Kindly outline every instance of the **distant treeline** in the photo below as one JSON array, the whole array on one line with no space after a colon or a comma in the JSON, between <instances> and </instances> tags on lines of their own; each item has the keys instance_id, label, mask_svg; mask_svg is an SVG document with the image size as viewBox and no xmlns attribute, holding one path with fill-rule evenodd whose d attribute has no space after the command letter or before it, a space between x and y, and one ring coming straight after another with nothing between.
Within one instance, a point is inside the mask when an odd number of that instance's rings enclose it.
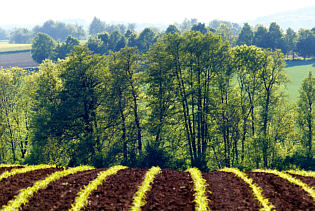
<instances>
[{"instance_id":1,"label":"distant treeline","mask_svg":"<svg viewBox=\"0 0 315 211\"><path fill-rule=\"evenodd\" d=\"M284 32L277 23L271 23L268 29L262 25L258 25L254 28L246 23L242 27L238 24L225 21L213 20L207 26L203 23L198 22L197 19L185 20L180 24L170 25L165 31L152 27L146 28L139 34L135 32L136 24L107 24L99 19L94 17L87 31L81 26L59 22L49 21L45 22L42 26L36 26L31 30L19 28L13 31L9 36L4 30L0 29L0 39L9 39L11 43L31 43L36 34L40 32L48 35L58 42L65 42L68 36L81 40L85 40L90 39L90 45L98 45L94 52L103 53L107 53L111 50L116 51L125 46L138 46L140 51L147 50L149 46L140 46L144 43L135 43L136 36L140 37L144 33L150 33L151 36L147 42L151 44L155 42L157 38L165 34L177 32L182 33L188 30L199 31L204 34L209 31L221 36L222 41L229 41L232 46L239 45L255 45L259 47L273 49L280 49L287 56L293 59L297 56L306 58L315 56L315 27L311 29L301 29L297 32L289 28ZM111 42L116 42L107 45L109 37L112 38ZM103 45L100 50L100 41L102 41Z\"/></svg>"},{"instance_id":2,"label":"distant treeline","mask_svg":"<svg viewBox=\"0 0 315 211\"><path fill-rule=\"evenodd\" d=\"M128 29L124 35L117 31L98 33L81 46L76 38L68 37L64 43L56 44L52 37L44 33L38 33L33 40L32 55L42 62L38 71L26 71L19 68L1 69L0 74L0 162L37 164L42 163L51 163L70 166L87 164L102 167L120 164L136 167L160 166L164 168L185 169L189 166L195 166L205 171L226 166L244 168L276 168L281 169L297 167L314 170L315 155L314 146L314 95L315 79L311 72L302 82L297 103L291 103L285 95L287 78L284 69L284 54L279 50L266 49L247 45L235 46L221 40L220 36L202 24L194 24L190 31L181 32L176 26L169 26L165 33L157 33L148 27L138 34ZM57 53L70 51L62 54L66 59L58 59ZM44 60L46 56L55 60ZM266 34L273 32L270 27ZM218 27L227 28L225 24Z\"/></svg>"}]
</instances>

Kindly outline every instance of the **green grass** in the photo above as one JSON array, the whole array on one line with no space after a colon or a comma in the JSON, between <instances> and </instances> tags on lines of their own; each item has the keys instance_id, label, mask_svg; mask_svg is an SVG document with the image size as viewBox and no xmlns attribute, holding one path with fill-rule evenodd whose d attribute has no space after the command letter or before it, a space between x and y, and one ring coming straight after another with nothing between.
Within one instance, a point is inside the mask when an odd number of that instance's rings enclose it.
<instances>
[{"instance_id":1,"label":"green grass","mask_svg":"<svg viewBox=\"0 0 315 211\"><path fill-rule=\"evenodd\" d=\"M31 48L31 44L11 44L4 42L0 42L0 53L7 52L22 51L26 50L30 50Z\"/></svg>"},{"instance_id":2,"label":"green grass","mask_svg":"<svg viewBox=\"0 0 315 211\"><path fill-rule=\"evenodd\" d=\"M299 94L298 90L300 89L303 79L307 77L310 70L311 71L312 71L314 77L315 73L315 60L305 60L307 61L302 60L298 60L296 61L287 61L286 64L287 64L285 68L287 75L290 81L288 84L288 94L289 98L293 101L297 101Z\"/></svg>"}]
</instances>

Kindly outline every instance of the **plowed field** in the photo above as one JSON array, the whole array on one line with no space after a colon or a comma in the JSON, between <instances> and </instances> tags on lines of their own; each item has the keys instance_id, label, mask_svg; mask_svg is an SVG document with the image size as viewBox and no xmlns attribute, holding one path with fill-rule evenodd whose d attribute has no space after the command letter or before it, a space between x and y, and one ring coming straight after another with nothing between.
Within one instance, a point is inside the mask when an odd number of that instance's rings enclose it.
<instances>
[{"instance_id":1,"label":"plowed field","mask_svg":"<svg viewBox=\"0 0 315 211\"><path fill-rule=\"evenodd\" d=\"M162 169L160 173L155 176L151 188L146 194L145 202L140 210L195 210L196 205L195 198L194 183L189 173L166 169ZM252 189L243 180L231 173L219 171L213 171L201 174L206 183L206 188L208 200L208 205L210 210L259 210L263 208L259 201L254 197ZM144 179L147 169L140 169L129 168L120 170L115 174L108 176L102 184L92 191L84 210L129 210L133 203L133 196ZM36 210L69 210L74 202L80 190L85 188L89 183L97 178L99 173L108 169L95 169L93 170L83 171L62 177L55 181L51 182L43 189L38 190L20 209L33 211ZM262 193L277 210L315 210L315 199L308 193L299 186L291 183L287 180L270 173L254 172L245 172L248 177L252 179L254 183L262 189ZM18 195L20 190L32 186L36 181L44 179L53 173L64 169L52 167L13 175L7 178L0 180L0 208L6 205ZM299 176L291 174L314 190L315 181L314 177ZM16 167L0 167L0 176L6 171L10 171Z\"/></svg>"}]
</instances>

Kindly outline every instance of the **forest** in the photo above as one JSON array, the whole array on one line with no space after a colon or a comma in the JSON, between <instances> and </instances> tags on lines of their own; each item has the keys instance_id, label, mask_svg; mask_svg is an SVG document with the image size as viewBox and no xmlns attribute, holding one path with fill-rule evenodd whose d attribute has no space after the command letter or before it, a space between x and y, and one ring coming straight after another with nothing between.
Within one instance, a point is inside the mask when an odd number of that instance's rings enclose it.
<instances>
[{"instance_id":1,"label":"forest","mask_svg":"<svg viewBox=\"0 0 315 211\"><path fill-rule=\"evenodd\" d=\"M132 167L149 167L154 166L182 170L192 166L204 171L226 167L237 167L241 169L264 168L288 169L295 168L314 170L314 95L315 79L311 71L301 85L297 102L290 101L287 96L286 87L288 80L284 70L285 58L300 56L306 58L314 56L314 30L301 30L298 35L292 30L283 35L280 28L276 23L272 23L268 30L261 26L254 32L249 25L244 25L236 39L231 28L221 24L216 30L197 22L190 30L181 31L174 25L169 26L165 33L157 34L148 27L138 34L130 29L123 34L118 31L108 32L96 31L83 45L76 39L69 36L57 43L49 34L38 32L32 40L32 56L40 65L37 71L28 71L16 67L0 70L0 163L39 164L43 163L67 166L90 165L97 167L107 167L120 164ZM227 33L219 33L225 28Z\"/></svg>"}]
</instances>

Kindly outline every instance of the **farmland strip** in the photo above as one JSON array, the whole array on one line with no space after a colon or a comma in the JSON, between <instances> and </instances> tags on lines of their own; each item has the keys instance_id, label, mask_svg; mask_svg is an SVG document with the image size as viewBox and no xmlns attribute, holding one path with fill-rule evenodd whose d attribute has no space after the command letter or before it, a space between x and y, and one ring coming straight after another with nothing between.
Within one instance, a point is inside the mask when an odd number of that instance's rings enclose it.
<instances>
[{"instance_id":1,"label":"farmland strip","mask_svg":"<svg viewBox=\"0 0 315 211\"><path fill-rule=\"evenodd\" d=\"M233 173L238 177L242 179L249 185L252 190L255 197L260 202L263 207L264 210L272 210L274 207L275 209L274 205L271 204L268 199L264 197L262 193L262 189L255 184L251 178L247 177L247 175L243 172L239 171L238 169L232 168L225 168L219 171L221 171L229 172Z\"/></svg>"},{"instance_id":2,"label":"farmland strip","mask_svg":"<svg viewBox=\"0 0 315 211\"><path fill-rule=\"evenodd\" d=\"M78 192L85 186L89 184L89 182L97 178L99 172L106 170L107 169L96 169L80 172L63 177L56 181L52 182L44 189L39 190L33 197L29 199L29 202L20 208L24 211L40 211L45 210L54 211L67 210L71 209L71 206L74 202Z\"/></svg>"},{"instance_id":3,"label":"farmland strip","mask_svg":"<svg viewBox=\"0 0 315 211\"><path fill-rule=\"evenodd\" d=\"M49 176L43 180L38 181L31 187L23 189L20 192L13 200L9 201L8 205L4 206L5 207L1 210L4 211L8 211L19 210L19 209L22 205L27 203L29 198L31 198L35 192L36 193L39 190L45 188L51 182L59 179L62 177L72 174L74 174L80 171L84 171L94 169L93 167L87 166L79 166L81 167L71 168L63 171L57 172L54 173Z\"/></svg>"},{"instance_id":4,"label":"farmland strip","mask_svg":"<svg viewBox=\"0 0 315 211\"><path fill-rule=\"evenodd\" d=\"M290 175L283 172L280 172L276 170L253 170L253 172L259 172L270 173L278 176L289 181L291 183L295 184L299 186L310 195L313 199L315 202L315 193L314 189L306 184L300 180Z\"/></svg>"},{"instance_id":5,"label":"farmland strip","mask_svg":"<svg viewBox=\"0 0 315 211\"><path fill-rule=\"evenodd\" d=\"M52 168L56 166L48 165L38 165L36 166L27 166L24 168L14 169L10 171L6 171L0 175L0 181L11 176L15 176L14 175L28 172L41 169Z\"/></svg>"},{"instance_id":6,"label":"farmland strip","mask_svg":"<svg viewBox=\"0 0 315 211\"><path fill-rule=\"evenodd\" d=\"M131 208L132 211L140 211L142 206L143 206L146 204L145 197L146 199L146 194L151 188L151 182L152 184L155 177L155 175L160 173L161 171L162 170L158 167L152 167L146 174L144 179L141 185L138 190L135 194L133 198L133 205Z\"/></svg>"},{"instance_id":7,"label":"farmland strip","mask_svg":"<svg viewBox=\"0 0 315 211\"><path fill-rule=\"evenodd\" d=\"M293 174L302 176L313 177L315 178L315 172L313 171L296 170L295 170L289 170L285 172L287 172Z\"/></svg>"},{"instance_id":8,"label":"farmland strip","mask_svg":"<svg viewBox=\"0 0 315 211\"><path fill-rule=\"evenodd\" d=\"M91 193L90 198L87 205L83 210L128 210L132 205L132 199L142 182L144 177L147 170L145 169L126 168L117 172L117 174L109 176L104 183Z\"/></svg>"},{"instance_id":9,"label":"farmland strip","mask_svg":"<svg viewBox=\"0 0 315 211\"><path fill-rule=\"evenodd\" d=\"M19 174L5 178L0 182L0 210L2 206L7 205L9 201L13 199L18 194L21 189L33 186L36 181L41 180L45 178L49 175L57 171L63 170L63 168L48 168L44 169L40 169Z\"/></svg>"},{"instance_id":10,"label":"farmland strip","mask_svg":"<svg viewBox=\"0 0 315 211\"><path fill-rule=\"evenodd\" d=\"M196 206L194 199L194 190L192 178L188 172L181 172L168 169L163 169L161 173L156 176L153 183L151 191L147 194L146 198L147 204L140 208L144 211L159 210L194 210Z\"/></svg>"},{"instance_id":11,"label":"farmland strip","mask_svg":"<svg viewBox=\"0 0 315 211\"><path fill-rule=\"evenodd\" d=\"M196 210L199 211L203 211L210 210L208 203L209 200L206 195L206 186L207 186L205 178L204 180L201 173L197 168L191 168L187 170L191 175L192 178L194 182L195 198L196 206Z\"/></svg>"},{"instance_id":12,"label":"farmland strip","mask_svg":"<svg viewBox=\"0 0 315 211\"><path fill-rule=\"evenodd\" d=\"M79 192L77 197L76 197L75 201L70 210L73 211L78 211L80 210L87 205L89 197L92 191L96 190L98 186L102 184L106 179L109 176L115 174L120 170L127 168L128 167L122 166L115 166L105 171L99 173L98 177L94 180L89 183L86 187Z\"/></svg>"},{"instance_id":13,"label":"farmland strip","mask_svg":"<svg viewBox=\"0 0 315 211\"><path fill-rule=\"evenodd\" d=\"M315 207L315 203L312 197L300 187L276 175L270 173L258 172L247 172L248 177L250 177L257 184L262 188L265 197L269 198L270 202L275 206L277 210L311 210Z\"/></svg>"},{"instance_id":14,"label":"farmland strip","mask_svg":"<svg viewBox=\"0 0 315 211\"><path fill-rule=\"evenodd\" d=\"M229 172L217 171L210 171L212 172L202 173L203 177L207 182L208 188L212 193L207 192L207 196L209 200L209 206L211 210L259 210L263 208L259 201L256 198L255 199L251 189L245 181L234 174Z\"/></svg>"}]
</instances>

